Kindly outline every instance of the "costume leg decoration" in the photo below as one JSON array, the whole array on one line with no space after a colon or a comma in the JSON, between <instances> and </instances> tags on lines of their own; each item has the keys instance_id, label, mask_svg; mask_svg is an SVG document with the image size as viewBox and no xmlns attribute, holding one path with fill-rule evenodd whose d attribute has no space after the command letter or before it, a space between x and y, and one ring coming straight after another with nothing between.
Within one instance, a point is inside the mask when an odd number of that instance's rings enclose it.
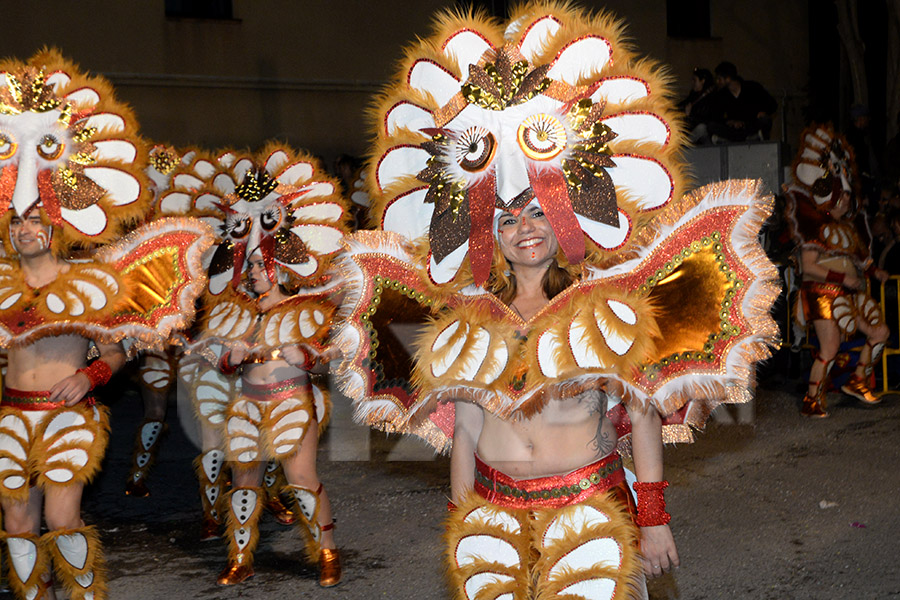
<instances>
[{"instance_id":1,"label":"costume leg decoration","mask_svg":"<svg viewBox=\"0 0 900 600\"><path fill-rule=\"evenodd\" d=\"M282 468L278 461L271 460L266 463L266 471L263 479L265 498L265 506L268 511L272 513L278 522L284 525L290 525L294 523L295 517L293 513L285 504L280 495L280 491L282 490L286 483Z\"/></svg>"},{"instance_id":2,"label":"costume leg decoration","mask_svg":"<svg viewBox=\"0 0 900 600\"><path fill-rule=\"evenodd\" d=\"M201 526L201 540L205 541L219 537L219 531L222 521L218 503L224 492L224 481L222 477L225 456L223 450L210 450L199 456L195 461L195 466L200 486L203 520Z\"/></svg>"},{"instance_id":3,"label":"costume leg decoration","mask_svg":"<svg viewBox=\"0 0 900 600\"><path fill-rule=\"evenodd\" d=\"M803 399L801 410L801 415L818 418L824 418L828 416L825 396L827 389L828 375L834 362L833 358L827 361L818 356L814 360L823 365L822 375L818 381L809 380L810 389Z\"/></svg>"},{"instance_id":4,"label":"costume leg decoration","mask_svg":"<svg viewBox=\"0 0 900 600\"><path fill-rule=\"evenodd\" d=\"M3 533L7 548L9 583L17 598L22 598L28 600L40 600L46 597L44 592L50 584L46 552L39 542L39 536L32 534L20 534L15 536Z\"/></svg>"},{"instance_id":5,"label":"costume leg decoration","mask_svg":"<svg viewBox=\"0 0 900 600\"><path fill-rule=\"evenodd\" d=\"M21 411L6 407L0 416L0 490L4 496L12 500L24 502L28 500L29 488L28 483L30 474L28 457L33 438L28 421Z\"/></svg>"},{"instance_id":6,"label":"costume leg decoration","mask_svg":"<svg viewBox=\"0 0 900 600\"><path fill-rule=\"evenodd\" d=\"M540 556L535 565L535 600L542 600L560 597L594 600L609 600L631 598L638 585L641 569L637 547L637 529L623 506L608 495L598 494L578 504L557 509L539 510L533 523L532 546L537 548Z\"/></svg>"},{"instance_id":7,"label":"costume leg decoration","mask_svg":"<svg viewBox=\"0 0 900 600\"><path fill-rule=\"evenodd\" d=\"M489 504L474 493L467 496L449 516L446 522L447 558L449 565L449 572L456 600L517 600L530 597L531 587L528 564L530 558L529 511L508 509Z\"/></svg>"},{"instance_id":8,"label":"costume leg decoration","mask_svg":"<svg viewBox=\"0 0 900 600\"><path fill-rule=\"evenodd\" d=\"M89 407L81 403L74 406L54 409L40 421L40 425L36 427L33 451L33 456L42 457L36 468L38 472L37 484L42 487L49 485L65 485L89 482L99 469L107 444L109 427L108 412L106 408L97 405Z\"/></svg>"},{"instance_id":9,"label":"costume leg decoration","mask_svg":"<svg viewBox=\"0 0 900 600\"><path fill-rule=\"evenodd\" d=\"M244 487L233 489L228 497L227 537L229 550L228 557L228 565L220 574L217 581L221 585L231 585L239 583L254 575L252 565L253 553L256 547L259 535L258 522L263 505L261 498L262 492L261 488Z\"/></svg>"},{"instance_id":10,"label":"costume leg decoration","mask_svg":"<svg viewBox=\"0 0 900 600\"><path fill-rule=\"evenodd\" d=\"M76 529L51 531L41 539L47 546L53 558L56 574L67 590L72 600L103 600L106 596L106 580L103 556L99 538L94 527L89 526Z\"/></svg>"},{"instance_id":11,"label":"costume leg decoration","mask_svg":"<svg viewBox=\"0 0 900 600\"><path fill-rule=\"evenodd\" d=\"M143 422L138 431L134 444L134 450L130 475L125 491L127 495L138 497L145 497L151 494L146 484L146 479L150 469L156 460L162 435L167 429L163 422L154 420L148 420Z\"/></svg>"},{"instance_id":12,"label":"costume leg decoration","mask_svg":"<svg viewBox=\"0 0 900 600\"><path fill-rule=\"evenodd\" d=\"M319 563L323 526L319 524L320 500L320 494L322 490L321 483L316 491L297 485L288 485L284 488L289 491L294 501L294 511L301 534L305 542L305 552L308 559L314 563ZM327 524L326 527L333 528L333 524Z\"/></svg>"}]
</instances>

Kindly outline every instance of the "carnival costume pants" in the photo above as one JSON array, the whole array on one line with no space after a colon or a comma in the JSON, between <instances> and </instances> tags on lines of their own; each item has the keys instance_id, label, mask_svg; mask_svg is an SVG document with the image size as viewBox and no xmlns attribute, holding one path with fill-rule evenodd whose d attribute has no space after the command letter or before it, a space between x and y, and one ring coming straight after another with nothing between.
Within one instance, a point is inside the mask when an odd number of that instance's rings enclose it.
<instances>
[{"instance_id":1,"label":"carnival costume pants","mask_svg":"<svg viewBox=\"0 0 900 600\"><path fill-rule=\"evenodd\" d=\"M807 281L803 281L800 290L800 300L806 323L816 320L834 320L844 335L851 335L856 332L858 319L872 326L876 326L884 322L879 305L871 296L864 292L851 293L838 284Z\"/></svg>"},{"instance_id":2,"label":"carnival costume pants","mask_svg":"<svg viewBox=\"0 0 900 600\"><path fill-rule=\"evenodd\" d=\"M316 400L306 377L298 378L265 385L243 383L241 395L229 406L226 417L226 457L237 469L250 467L259 462L272 459L282 461L290 459L300 448L309 426L318 427L316 413ZM258 522L262 505L260 488L239 487L232 490L228 498L228 515L227 524L230 562L250 563L258 538ZM314 490L297 485L286 485L285 490L292 498L299 528L304 539L308 559L318 561L323 526L318 522L321 488Z\"/></svg>"},{"instance_id":3,"label":"carnival costume pants","mask_svg":"<svg viewBox=\"0 0 900 600\"><path fill-rule=\"evenodd\" d=\"M597 462L561 476L516 480L488 466L476 456L475 488L449 516L447 523L448 559L452 583L458 600L529 599L542 600L560 597L594 600L619 600L638 597L643 583L637 543L638 531L632 519L634 504L627 487L620 457L615 453Z\"/></svg>"},{"instance_id":4,"label":"carnival costume pants","mask_svg":"<svg viewBox=\"0 0 900 600\"><path fill-rule=\"evenodd\" d=\"M105 408L94 404L92 397L70 407L49 400L50 393L45 391L20 391L6 387L0 407L0 496L5 500L26 502L32 485L43 489L88 483L98 471L108 440L108 415ZM106 587L101 544L94 528L85 526L76 529L51 531L42 536L28 533L18 534L1 534L7 546L11 586L19 598L37 598L48 584L46 572L51 557L58 576L73 599L100 600L105 597Z\"/></svg>"}]
</instances>

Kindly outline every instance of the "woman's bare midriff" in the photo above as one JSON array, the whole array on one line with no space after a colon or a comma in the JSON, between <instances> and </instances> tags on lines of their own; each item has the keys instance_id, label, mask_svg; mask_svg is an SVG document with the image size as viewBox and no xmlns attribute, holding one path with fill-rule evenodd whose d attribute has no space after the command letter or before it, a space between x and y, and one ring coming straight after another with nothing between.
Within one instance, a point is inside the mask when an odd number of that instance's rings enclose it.
<instances>
[{"instance_id":1,"label":"woman's bare midriff","mask_svg":"<svg viewBox=\"0 0 900 600\"><path fill-rule=\"evenodd\" d=\"M242 376L243 380L250 384L263 385L272 384L287 380L306 376L306 372L299 368L293 366L283 360L278 359L274 359L259 363L248 363L243 365Z\"/></svg>"},{"instance_id":2,"label":"woman's bare midriff","mask_svg":"<svg viewBox=\"0 0 900 600\"><path fill-rule=\"evenodd\" d=\"M8 353L8 367L4 381L4 385L14 389L25 391L46 391L63 379L76 373L77 370L86 366L87 354L89 347L89 340L79 335L61 335L41 339L27 346L11 348Z\"/></svg>"},{"instance_id":3,"label":"woman's bare midriff","mask_svg":"<svg viewBox=\"0 0 900 600\"><path fill-rule=\"evenodd\" d=\"M477 445L478 457L492 467L516 479L525 479L564 474L597 461L611 453L615 448L617 438L614 425L604 415L605 410L599 411L589 403L574 398L565 400L550 400L541 412L528 419L516 419L502 420L485 411L483 425Z\"/></svg>"}]
</instances>

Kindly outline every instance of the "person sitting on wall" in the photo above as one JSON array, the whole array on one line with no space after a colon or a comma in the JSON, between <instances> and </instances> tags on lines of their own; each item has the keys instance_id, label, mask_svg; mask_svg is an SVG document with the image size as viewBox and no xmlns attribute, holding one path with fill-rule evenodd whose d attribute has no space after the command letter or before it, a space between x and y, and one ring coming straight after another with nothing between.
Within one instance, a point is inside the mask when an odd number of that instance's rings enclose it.
<instances>
[{"instance_id":1,"label":"person sitting on wall","mask_svg":"<svg viewBox=\"0 0 900 600\"><path fill-rule=\"evenodd\" d=\"M772 127L772 118L777 108L777 102L758 82L745 80L739 76L734 64L726 61L721 63L715 68L716 84L719 89L715 94L712 100L715 106L708 127L713 143L724 141L739 142L749 140L764 140L769 139Z\"/></svg>"}]
</instances>

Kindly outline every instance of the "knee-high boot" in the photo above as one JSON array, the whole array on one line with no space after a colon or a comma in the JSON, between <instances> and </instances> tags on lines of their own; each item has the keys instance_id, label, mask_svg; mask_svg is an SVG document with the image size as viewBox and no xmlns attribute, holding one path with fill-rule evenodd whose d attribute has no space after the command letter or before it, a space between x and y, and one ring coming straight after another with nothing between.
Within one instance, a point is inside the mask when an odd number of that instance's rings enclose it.
<instances>
[{"instance_id":1,"label":"knee-high boot","mask_svg":"<svg viewBox=\"0 0 900 600\"><path fill-rule=\"evenodd\" d=\"M822 375L818 381L809 380L809 386L814 388L814 393L807 392L803 399L801 410L801 414L805 416L817 418L824 418L829 416L827 409L825 396L827 391L830 370L834 363L834 359L827 361L818 356L814 359L823 364L824 368Z\"/></svg>"},{"instance_id":2,"label":"knee-high boot","mask_svg":"<svg viewBox=\"0 0 900 600\"><path fill-rule=\"evenodd\" d=\"M319 584L324 587L329 587L339 584L341 577L341 569L340 556L337 549L327 549L321 547L322 532L334 529L334 522L322 525L319 521L321 502L320 497L323 487L321 482L316 491L297 485L287 485L284 489L289 490L295 504L294 511L301 534L305 542L305 554L310 561L318 565L319 573Z\"/></svg>"},{"instance_id":3,"label":"knee-high boot","mask_svg":"<svg viewBox=\"0 0 900 600\"><path fill-rule=\"evenodd\" d=\"M141 425L135 438L131 469L125 490L125 494L137 497L144 497L149 496L150 492L146 484L146 480L150 469L155 462L159 451L161 437L167 429L165 423L155 420L146 420Z\"/></svg>"},{"instance_id":4,"label":"knee-high boot","mask_svg":"<svg viewBox=\"0 0 900 600\"><path fill-rule=\"evenodd\" d=\"M263 506L261 488L249 487L234 488L229 494L227 502L228 510L226 525L228 548L228 563L226 567L220 574L217 581L220 585L231 585L239 583L254 575L253 563L253 553L256 547L259 535L258 522Z\"/></svg>"},{"instance_id":5,"label":"knee-high boot","mask_svg":"<svg viewBox=\"0 0 900 600\"><path fill-rule=\"evenodd\" d=\"M17 598L28 600L42 600L46 598L46 590L51 584L48 568L46 551L42 546L38 535L26 533L15 535L3 533L2 536L7 548L8 574L10 586Z\"/></svg>"},{"instance_id":6,"label":"knee-high boot","mask_svg":"<svg viewBox=\"0 0 900 600\"><path fill-rule=\"evenodd\" d=\"M200 489L201 503L203 514L201 525L201 542L219 537L222 520L221 514L218 507L220 499L224 493L224 481L222 475L225 459L223 450L210 450L197 457L195 464Z\"/></svg>"},{"instance_id":7,"label":"knee-high boot","mask_svg":"<svg viewBox=\"0 0 900 600\"><path fill-rule=\"evenodd\" d=\"M92 525L75 529L51 531L43 536L42 543L46 545L53 559L56 574L68 592L71 600L102 600L106 598L106 581L105 564L98 534Z\"/></svg>"}]
</instances>

